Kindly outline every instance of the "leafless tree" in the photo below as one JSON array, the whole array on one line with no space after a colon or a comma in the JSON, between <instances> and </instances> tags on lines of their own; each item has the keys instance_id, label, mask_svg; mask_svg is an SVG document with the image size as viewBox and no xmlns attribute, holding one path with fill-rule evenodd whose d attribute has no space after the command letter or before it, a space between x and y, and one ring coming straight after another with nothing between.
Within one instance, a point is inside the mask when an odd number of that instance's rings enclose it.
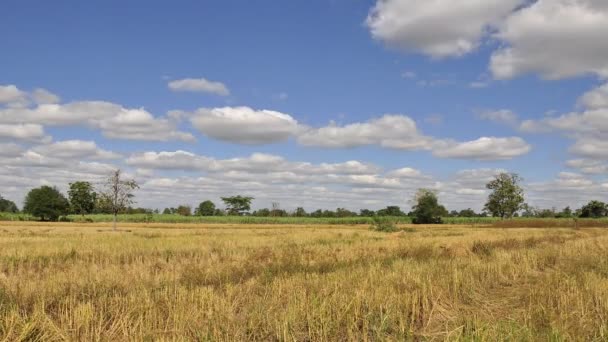
<instances>
[{"instance_id":1,"label":"leafless tree","mask_svg":"<svg viewBox=\"0 0 608 342\"><path fill-rule=\"evenodd\" d=\"M139 187L136 181L131 179L125 179L121 178L121 170L117 169L107 178L100 192L100 199L104 206L106 206L113 215L113 230L116 231L117 225L117 215L129 206L134 203L133 197L134 199L133 191Z\"/></svg>"}]
</instances>

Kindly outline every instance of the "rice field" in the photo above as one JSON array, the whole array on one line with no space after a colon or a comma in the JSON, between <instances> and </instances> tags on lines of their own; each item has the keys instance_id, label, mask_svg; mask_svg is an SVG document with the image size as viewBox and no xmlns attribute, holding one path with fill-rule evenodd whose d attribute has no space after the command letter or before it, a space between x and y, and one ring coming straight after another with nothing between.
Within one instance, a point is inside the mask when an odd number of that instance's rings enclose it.
<instances>
[{"instance_id":1,"label":"rice field","mask_svg":"<svg viewBox=\"0 0 608 342\"><path fill-rule=\"evenodd\" d=\"M371 232L368 225L319 224L161 223L122 223L120 232L112 232L109 223L47 223L12 221L0 223L0 341L255 341L374 341L467 340L490 341L504 340L603 341L608 340L608 230L597 228L501 228L467 225L415 226L402 224L398 233Z\"/></svg>"}]
</instances>

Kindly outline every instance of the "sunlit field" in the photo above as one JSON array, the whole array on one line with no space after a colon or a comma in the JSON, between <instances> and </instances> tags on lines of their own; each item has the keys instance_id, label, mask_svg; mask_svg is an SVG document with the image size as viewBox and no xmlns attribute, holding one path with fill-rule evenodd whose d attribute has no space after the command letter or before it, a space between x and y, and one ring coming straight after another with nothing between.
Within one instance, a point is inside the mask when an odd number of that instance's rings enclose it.
<instances>
[{"instance_id":1,"label":"sunlit field","mask_svg":"<svg viewBox=\"0 0 608 342\"><path fill-rule=\"evenodd\" d=\"M402 226L398 233L371 232L368 225L307 224L282 225L122 223L119 232L112 232L108 223L45 223L13 221L0 223L0 341L254 340L277 341L394 340L599 340L608 340L608 230L597 228L500 228L485 226Z\"/></svg>"}]
</instances>

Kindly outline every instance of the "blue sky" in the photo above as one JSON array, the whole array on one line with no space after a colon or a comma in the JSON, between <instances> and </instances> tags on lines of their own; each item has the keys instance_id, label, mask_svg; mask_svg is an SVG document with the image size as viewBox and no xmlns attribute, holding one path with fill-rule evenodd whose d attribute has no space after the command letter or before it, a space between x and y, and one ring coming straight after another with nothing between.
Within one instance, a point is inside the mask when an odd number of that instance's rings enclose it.
<instances>
[{"instance_id":1,"label":"blue sky","mask_svg":"<svg viewBox=\"0 0 608 342\"><path fill-rule=\"evenodd\" d=\"M100 4L71 1L39 2L10 0L1 5L0 18L0 145L5 166L0 166L0 194L19 203L27 189L40 184L54 184L63 190L74 177L97 181L112 167L121 167L143 185L138 205L161 208L239 193L255 196L257 208L278 200L283 206L376 208L392 204L408 207L413 192L420 186L435 188L447 206L456 209L470 206L480 210L486 195L483 184L496 173L505 170L519 173L525 178L529 203L543 207L577 205L589 199L606 199L608 146L608 46L600 33L608 31L608 5L596 0L479 1L465 0L456 5L449 1L378 0L374 1L317 0L304 2L248 1L106 1ZM37 97L41 88L57 97Z\"/></svg>"}]
</instances>

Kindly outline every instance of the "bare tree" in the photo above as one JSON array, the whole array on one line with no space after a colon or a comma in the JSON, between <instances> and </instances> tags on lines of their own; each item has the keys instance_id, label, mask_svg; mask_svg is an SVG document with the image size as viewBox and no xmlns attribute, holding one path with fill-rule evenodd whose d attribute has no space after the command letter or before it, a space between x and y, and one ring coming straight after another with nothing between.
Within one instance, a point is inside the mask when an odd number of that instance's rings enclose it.
<instances>
[{"instance_id":1,"label":"bare tree","mask_svg":"<svg viewBox=\"0 0 608 342\"><path fill-rule=\"evenodd\" d=\"M113 215L113 230L116 231L118 213L124 210L129 206L134 203L133 197L134 199L133 191L139 187L136 181L131 179L121 179L121 170L117 169L107 178L100 193L100 200L108 209Z\"/></svg>"}]
</instances>

